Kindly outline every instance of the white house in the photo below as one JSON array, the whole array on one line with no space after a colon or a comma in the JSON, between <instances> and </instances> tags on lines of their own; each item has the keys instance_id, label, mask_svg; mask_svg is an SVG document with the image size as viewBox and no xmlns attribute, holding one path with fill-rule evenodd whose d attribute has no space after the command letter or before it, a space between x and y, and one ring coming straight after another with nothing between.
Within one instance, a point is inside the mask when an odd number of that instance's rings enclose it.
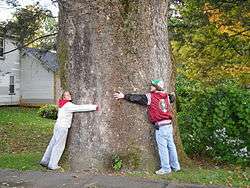
<instances>
[{"instance_id":1,"label":"white house","mask_svg":"<svg viewBox=\"0 0 250 188\"><path fill-rule=\"evenodd\" d=\"M7 52L11 50L16 48L16 46L12 39L6 38L0 38L0 105L36 105L50 103L55 103L55 82L56 80L55 73L58 68L58 65L56 59L56 54L51 52L37 49L33 48L25 48L21 50L16 50L10 53L5 54L2 52Z\"/></svg>"}]
</instances>

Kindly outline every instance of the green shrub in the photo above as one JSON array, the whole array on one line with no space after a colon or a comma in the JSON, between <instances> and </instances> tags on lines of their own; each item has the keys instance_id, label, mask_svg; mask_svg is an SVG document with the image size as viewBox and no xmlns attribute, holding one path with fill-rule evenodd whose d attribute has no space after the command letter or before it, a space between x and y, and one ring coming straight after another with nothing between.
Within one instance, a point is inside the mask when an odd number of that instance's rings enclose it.
<instances>
[{"instance_id":1,"label":"green shrub","mask_svg":"<svg viewBox=\"0 0 250 188\"><path fill-rule=\"evenodd\" d=\"M112 166L115 171L117 171L121 170L122 166L122 160L119 155L115 154L112 156Z\"/></svg>"},{"instance_id":2,"label":"green shrub","mask_svg":"<svg viewBox=\"0 0 250 188\"><path fill-rule=\"evenodd\" d=\"M185 84L180 83L177 84L178 106L178 121L185 150L187 154L192 155L209 157L221 162L235 163L243 165L250 164L249 160L250 142L250 94L249 90L241 88L235 84L231 83L222 84L217 86L203 87L197 83Z\"/></svg>"},{"instance_id":3,"label":"green shrub","mask_svg":"<svg viewBox=\"0 0 250 188\"><path fill-rule=\"evenodd\" d=\"M50 104L45 104L47 105L43 105L42 108L41 106L38 112L38 114L42 117L44 117L50 119L55 119L53 120L57 119L57 115L58 109L56 105Z\"/></svg>"}]
</instances>

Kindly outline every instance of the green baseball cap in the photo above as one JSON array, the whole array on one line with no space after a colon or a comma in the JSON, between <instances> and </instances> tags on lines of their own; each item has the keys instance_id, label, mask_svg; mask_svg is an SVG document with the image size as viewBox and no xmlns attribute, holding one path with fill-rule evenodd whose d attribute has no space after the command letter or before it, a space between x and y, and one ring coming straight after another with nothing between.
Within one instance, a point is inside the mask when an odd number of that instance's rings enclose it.
<instances>
[{"instance_id":1,"label":"green baseball cap","mask_svg":"<svg viewBox=\"0 0 250 188\"><path fill-rule=\"evenodd\" d=\"M151 84L156 87L157 90L164 90L164 82L162 80L158 79L153 79L155 80L151 80Z\"/></svg>"}]
</instances>

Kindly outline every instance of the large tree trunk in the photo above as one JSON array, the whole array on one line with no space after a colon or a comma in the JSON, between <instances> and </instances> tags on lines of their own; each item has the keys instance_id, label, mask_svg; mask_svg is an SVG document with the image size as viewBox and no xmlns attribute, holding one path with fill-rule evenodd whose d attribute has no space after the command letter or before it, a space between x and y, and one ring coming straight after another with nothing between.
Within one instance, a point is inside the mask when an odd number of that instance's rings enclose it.
<instances>
[{"instance_id":1,"label":"large tree trunk","mask_svg":"<svg viewBox=\"0 0 250 188\"><path fill-rule=\"evenodd\" d=\"M153 170L159 167L158 157L153 136L154 130L147 120L145 108L123 101L115 101L112 94L116 91L143 93L148 92L150 79L159 78L165 80L167 91L173 91L174 68L170 55L166 21L167 15L168 1L150 0L93 0L89 1L83 0L62 0L58 2L60 7L59 20L60 30L59 35L58 53L61 66L61 79L63 87L69 89L72 93L75 103L94 103L100 105L101 110L97 112L81 113L75 114L69 138L70 166L74 171L91 170L103 171L112 167L112 155L117 154L123 159L123 168Z\"/></svg>"}]
</instances>

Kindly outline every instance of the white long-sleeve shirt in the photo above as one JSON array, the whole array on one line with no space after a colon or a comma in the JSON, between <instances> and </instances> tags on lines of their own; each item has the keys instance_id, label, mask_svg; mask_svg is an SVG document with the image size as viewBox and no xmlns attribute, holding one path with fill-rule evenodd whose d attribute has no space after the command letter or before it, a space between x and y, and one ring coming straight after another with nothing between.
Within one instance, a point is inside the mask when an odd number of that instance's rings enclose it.
<instances>
[{"instance_id":1,"label":"white long-sleeve shirt","mask_svg":"<svg viewBox=\"0 0 250 188\"><path fill-rule=\"evenodd\" d=\"M67 102L63 107L59 108L58 113L58 117L56 121L55 126L59 128L70 128L71 126L72 119L73 115L73 112L81 112L92 111L96 110L97 106L97 105L88 104L82 105L78 105L74 104L71 102Z\"/></svg>"}]
</instances>

